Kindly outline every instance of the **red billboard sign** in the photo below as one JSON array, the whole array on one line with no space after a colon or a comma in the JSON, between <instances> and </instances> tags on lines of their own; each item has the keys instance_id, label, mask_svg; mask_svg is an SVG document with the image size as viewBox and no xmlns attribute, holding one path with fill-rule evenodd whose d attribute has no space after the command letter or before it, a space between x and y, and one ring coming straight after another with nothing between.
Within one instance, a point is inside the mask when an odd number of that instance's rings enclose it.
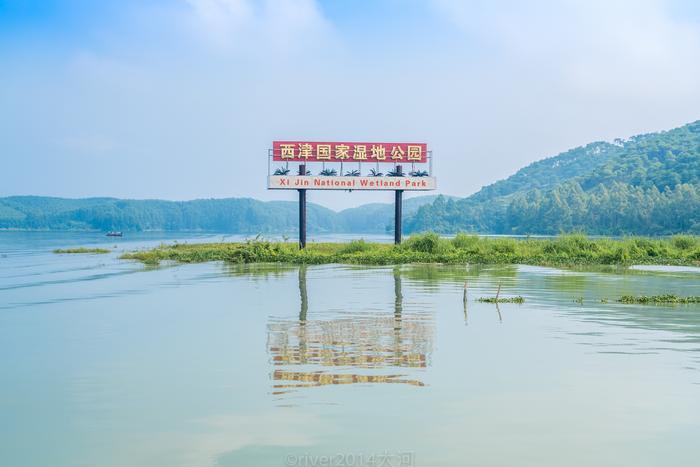
<instances>
[{"instance_id":1,"label":"red billboard sign","mask_svg":"<svg viewBox=\"0 0 700 467\"><path fill-rule=\"evenodd\" d=\"M319 142L297 141L273 141L273 161L327 162L348 162L423 163L427 162L427 144L423 143L366 143L344 142Z\"/></svg>"}]
</instances>

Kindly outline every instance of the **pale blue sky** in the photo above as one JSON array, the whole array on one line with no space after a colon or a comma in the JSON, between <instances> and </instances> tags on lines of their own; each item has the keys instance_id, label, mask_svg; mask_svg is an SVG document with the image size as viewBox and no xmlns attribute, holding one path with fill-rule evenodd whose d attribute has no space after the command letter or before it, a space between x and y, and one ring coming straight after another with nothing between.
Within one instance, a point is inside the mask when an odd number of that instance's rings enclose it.
<instances>
[{"instance_id":1,"label":"pale blue sky","mask_svg":"<svg viewBox=\"0 0 700 467\"><path fill-rule=\"evenodd\" d=\"M700 9L694 1L648 0L530 1L390 0L362 1L268 0L0 0L0 196L19 194L181 199L239 196L291 200L295 194L265 191L266 151L272 139L424 140L434 149L441 193L465 196L535 160L588 142L671 128L700 118ZM372 201L390 201L390 193L317 193L309 199L336 208ZM234 182L236 171L246 175Z\"/></svg>"}]
</instances>

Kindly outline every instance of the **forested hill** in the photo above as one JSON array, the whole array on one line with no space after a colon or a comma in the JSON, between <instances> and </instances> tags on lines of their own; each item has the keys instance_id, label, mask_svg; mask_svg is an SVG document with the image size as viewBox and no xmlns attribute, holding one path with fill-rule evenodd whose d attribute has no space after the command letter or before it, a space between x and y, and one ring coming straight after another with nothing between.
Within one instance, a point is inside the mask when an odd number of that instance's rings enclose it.
<instances>
[{"instance_id":1,"label":"forested hill","mask_svg":"<svg viewBox=\"0 0 700 467\"><path fill-rule=\"evenodd\" d=\"M612 144L603 142L593 143L529 165L507 179L485 187L476 194L460 200L437 199L434 203L422 207L406 222L410 231L435 230L441 232L468 231L507 234L554 234L573 231L610 235L642 234L653 235L685 232L700 233L700 120L673 130L636 136L624 141L619 139Z\"/></svg>"},{"instance_id":2,"label":"forested hill","mask_svg":"<svg viewBox=\"0 0 700 467\"><path fill-rule=\"evenodd\" d=\"M159 230L166 231L210 231L248 234L287 233L296 231L298 227L298 207L296 202L278 201L266 202L245 198L211 199L178 202L157 200L128 200L109 198L72 199L34 196L0 197L0 229L60 230L139 231ZM308 227L311 232L339 232L384 233L393 221L393 205L379 203L337 212L312 203L307 205ZM407 215L413 214L421 205L432 202L437 196L422 196L405 200L404 211Z\"/></svg>"}]
</instances>

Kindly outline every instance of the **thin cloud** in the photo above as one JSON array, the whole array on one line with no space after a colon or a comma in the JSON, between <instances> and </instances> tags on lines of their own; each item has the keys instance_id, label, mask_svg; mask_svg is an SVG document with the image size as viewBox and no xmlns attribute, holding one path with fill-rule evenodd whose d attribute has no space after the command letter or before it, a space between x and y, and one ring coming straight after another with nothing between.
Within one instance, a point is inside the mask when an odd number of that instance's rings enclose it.
<instances>
[{"instance_id":1,"label":"thin cloud","mask_svg":"<svg viewBox=\"0 0 700 467\"><path fill-rule=\"evenodd\" d=\"M700 29L697 23L685 20L673 14L672 2L667 0L590 1L547 1L519 2L511 0L488 2L482 1L434 0L438 11L472 37L476 37L495 54L519 67L532 67L557 76L565 83L580 92L601 97L638 97L661 93L665 96L685 96L688 92L696 94L700 73Z\"/></svg>"},{"instance_id":2,"label":"thin cloud","mask_svg":"<svg viewBox=\"0 0 700 467\"><path fill-rule=\"evenodd\" d=\"M255 2L248 0L186 0L191 8L190 24L195 32L209 43L224 50L241 51L253 47L259 53L267 49L286 51L311 45L322 36L329 34L330 24L323 15L317 3L313 0L266 0L262 2Z\"/></svg>"}]
</instances>

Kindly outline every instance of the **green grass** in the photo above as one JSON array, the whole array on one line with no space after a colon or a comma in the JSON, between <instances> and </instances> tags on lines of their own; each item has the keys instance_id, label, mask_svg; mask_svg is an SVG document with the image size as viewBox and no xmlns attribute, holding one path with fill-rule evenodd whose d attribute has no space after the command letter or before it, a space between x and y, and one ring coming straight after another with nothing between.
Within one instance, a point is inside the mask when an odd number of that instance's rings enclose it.
<instances>
[{"instance_id":1,"label":"green grass","mask_svg":"<svg viewBox=\"0 0 700 467\"><path fill-rule=\"evenodd\" d=\"M234 263L271 263L316 264L336 263L378 265L413 263L476 264L521 264L557 266L655 264L700 266L700 240L696 237L649 238L633 237L618 239L603 238L593 239L580 234L564 235L549 239L484 238L473 235L461 234L452 239L444 238L432 233L413 235L400 245L370 243L360 240L347 243L311 243L302 251L293 243L254 240L238 243L219 243L162 245L154 249L127 253L121 258L137 260L147 264L156 264L164 260L186 263L213 261L222 261Z\"/></svg>"},{"instance_id":2,"label":"green grass","mask_svg":"<svg viewBox=\"0 0 700 467\"><path fill-rule=\"evenodd\" d=\"M90 248L80 247L78 248L56 249L52 251L57 254L103 254L110 253L110 249L98 248Z\"/></svg>"},{"instance_id":3,"label":"green grass","mask_svg":"<svg viewBox=\"0 0 700 467\"><path fill-rule=\"evenodd\" d=\"M489 297L482 297L476 300L479 302L486 303L514 303L521 304L525 302L524 298L520 296L503 298Z\"/></svg>"},{"instance_id":4,"label":"green grass","mask_svg":"<svg viewBox=\"0 0 700 467\"><path fill-rule=\"evenodd\" d=\"M632 304L679 304L700 303L700 296L695 296L681 297L670 294L663 294L665 295L645 296L623 296L617 301L621 303Z\"/></svg>"}]
</instances>

